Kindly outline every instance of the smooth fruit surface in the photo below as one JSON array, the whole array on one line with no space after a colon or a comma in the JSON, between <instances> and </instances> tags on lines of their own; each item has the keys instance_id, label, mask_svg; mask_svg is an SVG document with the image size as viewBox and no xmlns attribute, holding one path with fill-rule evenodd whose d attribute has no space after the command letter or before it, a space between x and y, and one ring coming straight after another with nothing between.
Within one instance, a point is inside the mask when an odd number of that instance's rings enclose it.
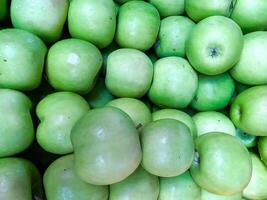
<instances>
[{"instance_id":1,"label":"smooth fruit surface","mask_svg":"<svg viewBox=\"0 0 267 200\"><path fill-rule=\"evenodd\" d=\"M148 0L148 2L155 6L158 10L160 14L161 17L164 18L170 16L175 16L184 14L184 7L185 1L183 0Z\"/></svg>"}]
</instances>

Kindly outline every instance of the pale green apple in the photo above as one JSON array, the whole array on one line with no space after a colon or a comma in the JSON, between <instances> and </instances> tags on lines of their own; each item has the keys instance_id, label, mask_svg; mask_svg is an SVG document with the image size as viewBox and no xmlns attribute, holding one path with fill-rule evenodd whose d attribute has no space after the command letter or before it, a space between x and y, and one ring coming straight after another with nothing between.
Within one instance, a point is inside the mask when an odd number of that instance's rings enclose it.
<instances>
[{"instance_id":1,"label":"pale green apple","mask_svg":"<svg viewBox=\"0 0 267 200\"><path fill-rule=\"evenodd\" d=\"M267 138L266 136L264 137L260 137L258 143L258 151L261 159L265 164L267 167Z\"/></svg>"},{"instance_id":2,"label":"pale green apple","mask_svg":"<svg viewBox=\"0 0 267 200\"><path fill-rule=\"evenodd\" d=\"M140 50L145 51L151 48L155 42L157 38L158 33L160 26L160 16L158 11L153 5L143 1L129 1L121 6L119 12L118 17L118 21L116 33L116 40L118 44L122 47L139 49Z\"/></svg>"},{"instance_id":3,"label":"pale green apple","mask_svg":"<svg viewBox=\"0 0 267 200\"><path fill-rule=\"evenodd\" d=\"M152 122L143 128L141 135L141 142L143 154L142 164L143 168L152 174L163 177L170 177L177 176L183 173L190 168L193 160L194 154L194 144L193 139L191 136L189 128L183 123L179 121L172 119L163 119Z\"/></svg>"},{"instance_id":4,"label":"pale green apple","mask_svg":"<svg viewBox=\"0 0 267 200\"><path fill-rule=\"evenodd\" d=\"M158 56L161 57L174 56L185 57L185 44L187 39L195 24L190 18L183 16L169 16L171 17L164 18L161 22L161 24L159 32L158 39L155 45L155 50Z\"/></svg>"},{"instance_id":5,"label":"pale green apple","mask_svg":"<svg viewBox=\"0 0 267 200\"><path fill-rule=\"evenodd\" d=\"M36 108L36 113L40 121L37 130L36 135L39 145L47 151L56 154L65 154L73 152L73 148L70 137L71 131L72 128L79 119L89 110L89 106L85 99L77 94L70 92L57 92L47 96L39 102Z\"/></svg>"},{"instance_id":6,"label":"pale green apple","mask_svg":"<svg viewBox=\"0 0 267 200\"><path fill-rule=\"evenodd\" d=\"M124 179L130 175L140 164L142 157L141 147L138 132L135 127L133 122L127 114L117 108L111 107L104 107L91 110L81 118L78 121L72 129L71 138L74 150L74 164L75 172L82 181L97 185L107 185L122 181Z\"/></svg>"},{"instance_id":7,"label":"pale green apple","mask_svg":"<svg viewBox=\"0 0 267 200\"><path fill-rule=\"evenodd\" d=\"M46 67L46 72L49 83L56 89L62 91L67 91L76 92L81 94L85 94L91 91L96 81L102 65L103 59L100 51L92 44L86 41L78 39L67 39L56 42L49 50L47 56Z\"/></svg>"},{"instance_id":8,"label":"pale green apple","mask_svg":"<svg viewBox=\"0 0 267 200\"><path fill-rule=\"evenodd\" d=\"M236 136L247 148L251 148L256 146L258 141L258 137L244 132L237 128L236 131Z\"/></svg>"},{"instance_id":9,"label":"pale green apple","mask_svg":"<svg viewBox=\"0 0 267 200\"><path fill-rule=\"evenodd\" d=\"M191 174L196 183L202 188L212 193L220 195L230 195L242 192L243 190L248 184L250 180L252 172L252 164L250 155L246 147L235 137L231 135L223 133L217 132L213 132L211 133L202 135L195 140L195 146L196 152L194 161L190 169Z\"/></svg>"},{"instance_id":10,"label":"pale green apple","mask_svg":"<svg viewBox=\"0 0 267 200\"><path fill-rule=\"evenodd\" d=\"M127 200L156 200L158 199L159 189L159 182L158 177L149 173L140 166L130 175L130 176L120 182L110 185L110 191L109 200Z\"/></svg>"},{"instance_id":11,"label":"pale green apple","mask_svg":"<svg viewBox=\"0 0 267 200\"><path fill-rule=\"evenodd\" d=\"M107 47L112 41L114 37L115 33L116 25L116 12L115 3L111 0L71 0L69 9L68 14L68 25L69 31L72 37L81 39L86 40L92 43L98 47L101 48Z\"/></svg>"},{"instance_id":12,"label":"pale green apple","mask_svg":"<svg viewBox=\"0 0 267 200\"><path fill-rule=\"evenodd\" d=\"M81 180L75 173L73 163L73 153L59 158L52 163L45 171L43 181L47 200L103 200L107 200L109 195L108 186L98 186L87 183Z\"/></svg>"},{"instance_id":13,"label":"pale green apple","mask_svg":"<svg viewBox=\"0 0 267 200\"><path fill-rule=\"evenodd\" d=\"M232 20L226 17L222 16L212 16L202 20L195 26L191 32L189 37L186 43L186 54L190 62L195 69L201 73L208 75L215 75L220 74L225 72L231 68L237 63L240 58L243 47L243 37L242 32L239 26Z\"/></svg>"},{"instance_id":14,"label":"pale green apple","mask_svg":"<svg viewBox=\"0 0 267 200\"><path fill-rule=\"evenodd\" d=\"M150 59L146 54L141 51L136 49L123 48L117 50L113 52L108 56L106 73L105 82L108 89L114 96L123 97L139 98L145 95L149 89L152 81L153 73L153 65Z\"/></svg>"},{"instance_id":15,"label":"pale green apple","mask_svg":"<svg viewBox=\"0 0 267 200\"><path fill-rule=\"evenodd\" d=\"M257 136L267 136L267 124L265 120L267 117L267 85L263 85L259 86L255 86L248 89L239 94L234 100L231 107L230 112L231 119L235 126L244 132Z\"/></svg>"},{"instance_id":16,"label":"pale green apple","mask_svg":"<svg viewBox=\"0 0 267 200\"><path fill-rule=\"evenodd\" d=\"M242 192L231 195L220 195L211 193L203 189L201 191L201 200L242 200Z\"/></svg>"},{"instance_id":17,"label":"pale green apple","mask_svg":"<svg viewBox=\"0 0 267 200\"><path fill-rule=\"evenodd\" d=\"M148 2L155 6L158 10L160 14L161 17L164 18L169 16L173 16L185 14L184 13L185 0L148 0Z\"/></svg>"},{"instance_id":18,"label":"pale green apple","mask_svg":"<svg viewBox=\"0 0 267 200\"><path fill-rule=\"evenodd\" d=\"M64 24L67 18L68 11L69 5L69 0L33 0L35 1L29 0L12 0L11 2L10 13L13 27L21 29L26 30L35 34L41 38L45 41L50 43L57 41L60 37L62 33Z\"/></svg>"},{"instance_id":19,"label":"pale green apple","mask_svg":"<svg viewBox=\"0 0 267 200\"><path fill-rule=\"evenodd\" d=\"M237 64L230 70L230 72L233 78L239 82L248 85L258 85L267 84L267 63L266 59L267 55L267 32L263 31L259 31L255 32L249 33L244 36L244 47L242 52L241 57Z\"/></svg>"},{"instance_id":20,"label":"pale green apple","mask_svg":"<svg viewBox=\"0 0 267 200\"><path fill-rule=\"evenodd\" d=\"M6 17L8 9L7 4L7 0L0 0L0 20L4 19Z\"/></svg>"},{"instance_id":21,"label":"pale green apple","mask_svg":"<svg viewBox=\"0 0 267 200\"><path fill-rule=\"evenodd\" d=\"M17 29L4 29L0 31L0 88L7 88L26 91L35 89L39 86L41 81L45 56L47 49L44 43L38 37L31 33L23 30Z\"/></svg>"},{"instance_id":22,"label":"pale green apple","mask_svg":"<svg viewBox=\"0 0 267 200\"><path fill-rule=\"evenodd\" d=\"M0 138L0 157L11 156L23 151L28 148L34 139L34 129L32 120L31 115L32 104L29 98L21 92L9 89L0 89Z\"/></svg>"},{"instance_id":23,"label":"pale green apple","mask_svg":"<svg viewBox=\"0 0 267 200\"><path fill-rule=\"evenodd\" d=\"M190 174L188 170L182 174L178 176L165 178L167 177L161 177L160 180L160 192L158 200L179 200L177 199L186 200L200 200L201 190L199 186L195 183Z\"/></svg>"},{"instance_id":24,"label":"pale green apple","mask_svg":"<svg viewBox=\"0 0 267 200\"><path fill-rule=\"evenodd\" d=\"M198 85L198 78L196 73L187 60L179 57L165 57L167 58L162 58L157 61L154 66L154 72L153 81L150 89L148 93L149 99L155 104L163 107L178 108L183 108L187 107L192 100L195 95Z\"/></svg>"}]
</instances>

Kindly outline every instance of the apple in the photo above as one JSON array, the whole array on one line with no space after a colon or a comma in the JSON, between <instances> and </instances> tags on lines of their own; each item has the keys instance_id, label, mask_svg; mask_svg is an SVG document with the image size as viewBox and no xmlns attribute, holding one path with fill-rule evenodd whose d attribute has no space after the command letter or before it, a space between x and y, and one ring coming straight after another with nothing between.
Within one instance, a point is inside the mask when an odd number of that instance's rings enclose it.
<instances>
[{"instance_id":1,"label":"apple","mask_svg":"<svg viewBox=\"0 0 267 200\"><path fill-rule=\"evenodd\" d=\"M259 137L258 146L258 151L261 159L267 167L267 137Z\"/></svg>"},{"instance_id":2,"label":"apple","mask_svg":"<svg viewBox=\"0 0 267 200\"><path fill-rule=\"evenodd\" d=\"M185 112L175 109L161 109L152 113L152 120L155 121L162 119L174 119L179 121L185 124L190 130L191 136L192 134L193 139L196 138L197 134L197 131L196 126L191 116L189 115Z\"/></svg>"},{"instance_id":3,"label":"apple","mask_svg":"<svg viewBox=\"0 0 267 200\"><path fill-rule=\"evenodd\" d=\"M144 51L145 51L151 48L155 42L157 38L158 33L160 26L160 16L158 11L153 5L143 1L129 1L121 6L118 16L118 21L115 39L116 41L121 47L138 49Z\"/></svg>"},{"instance_id":4,"label":"apple","mask_svg":"<svg viewBox=\"0 0 267 200\"><path fill-rule=\"evenodd\" d=\"M219 195L211 193L203 189L201 191L201 200L241 200L242 196L242 193L238 193L231 195Z\"/></svg>"},{"instance_id":5,"label":"apple","mask_svg":"<svg viewBox=\"0 0 267 200\"><path fill-rule=\"evenodd\" d=\"M222 109L228 105L234 93L235 89L235 85L234 81L228 73L224 73L222 74L211 76L203 75L199 74L198 77L198 88L195 96L191 103L191 107L199 111L203 111L216 110Z\"/></svg>"},{"instance_id":6,"label":"apple","mask_svg":"<svg viewBox=\"0 0 267 200\"><path fill-rule=\"evenodd\" d=\"M152 81L153 73L153 65L151 61L147 55L141 51L135 49L123 48L117 50L113 52L108 56L106 73L105 80L106 86L111 93L115 96L120 97L124 97L139 98L145 95L149 89Z\"/></svg>"},{"instance_id":7,"label":"apple","mask_svg":"<svg viewBox=\"0 0 267 200\"><path fill-rule=\"evenodd\" d=\"M159 189L159 181L157 176L151 174L146 171L140 166L131 174L131 175L122 181L114 184L110 185L110 191L109 200L120 200L131 199L135 200L139 199L152 200L156 200L158 199Z\"/></svg>"},{"instance_id":8,"label":"apple","mask_svg":"<svg viewBox=\"0 0 267 200\"><path fill-rule=\"evenodd\" d=\"M0 89L0 138L1 136L0 145L0 157L12 156L23 151L30 146L34 139L34 129L32 120L31 115L32 104L29 98L21 92L9 89Z\"/></svg>"},{"instance_id":9,"label":"apple","mask_svg":"<svg viewBox=\"0 0 267 200\"><path fill-rule=\"evenodd\" d=\"M251 152L252 164L252 176L250 181L246 188L244 189L243 194L244 197L249 199L254 200L267 199L267 189L266 191L267 183L267 166L265 165L264 164L256 154L252 153Z\"/></svg>"},{"instance_id":10,"label":"apple","mask_svg":"<svg viewBox=\"0 0 267 200\"><path fill-rule=\"evenodd\" d=\"M222 16L211 16L200 21L192 30L186 43L186 54L190 62L195 69L201 73L208 75L215 75L220 74L225 72L231 68L237 63L240 58L243 47L243 37L242 32L239 26L232 20L226 17Z\"/></svg>"},{"instance_id":11,"label":"apple","mask_svg":"<svg viewBox=\"0 0 267 200\"><path fill-rule=\"evenodd\" d=\"M39 145L47 151L56 154L65 154L73 152L73 147L70 139L71 129L75 124L89 109L88 103L82 97L77 94L70 92L57 92L47 96L39 102L36 108L36 113L40 121L37 130L36 135Z\"/></svg>"},{"instance_id":12,"label":"apple","mask_svg":"<svg viewBox=\"0 0 267 200\"><path fill-rule=\"evenodd\" d=\"M8 9L7 4L7 0L0 0L0 20L4 19L6 17Z\"/></svg>"},{"instance_id":13,"label":"apple","mask_svg":"<svg viewBox=\"0 0 267 200\"><path fill-rule=\"evenodd\" d=\"M265 30L267 27L267 13L265 12L267 8L267 3L266 1L258 0L245 0L239 1L237 0L233 10L231 14L231 18L239 24L245 34L246 33L256 31Z\"/></svg>"},{"instance_id":14,"label":"apple","mask_svg":"<svg viewBox=\"0 0 267 200\"><path fill-rule=\"evenodd\" d=\"M12 24L15 28L22 29L26 30L35 34L41 38L45 41L50 43L54 42L58 40L62 34L64 24L67 18L68 11L69 5L69 0L45 0L47 1L39 0L22 0L24 1L18 0L11 0L10 12Z\"/></svg>"},{"instance_id":15,"label":"apple","mask_svg":"<svg viewBox=\"0 0 267 200\"><path fill-rule=\"evenodd\" d=\"M185 44L187 39L195 24L192 20L187 17L183 16L169 16L171 17L164 18L161 22L160 30L159 31L158 40L155 45L155 50L157 55L160 57L174 56L185 57Z\"/></svg>"},{"instance_id":16,"label":"apple","mask_svg":"<svg viewBox=\"0 0 267 200\"><path fill-rule=\"evenodd\" d=\"M195 146L196 152L194 161L190 169L191 174L195 182L202 188L212 193L220 195L231 195L242 192L242 191L248 184L250 180L252 172L252 164L250 155L246 147L235 137L231 135L223 133L217 132L213 132L211 133L202 135L195 140Z\"/></svg>"},{"instance_id":17,"label":"apple","mask_svg":"<svg viewBox=\"0 0 267 200\"><path fill-rule=\"evenodd\" d=\"M198 85L198 78L196 73L187 60L179 57L165 57L167 58L162 58L157 61L154 66L154 70L153 81L150 89L148 93L149 98L153 103L162 107L179 108L183 108L187 107L192 100L195 95Z\"/></svg>"},{"instance_id":18,"label":"apple","mask_svg":"<svg viewBox=\"0 0 267 200\"><path fill-rule=\"evenodd\" d=\"M160 177L160 192L158 200L176 200L180 199L189 200L201 200L200 198L201 190L199 186L195 183L190 174L188 170L182 174L178 176L172 177Z\"/></svg>"},{"instance_id":19,"label":"apple","mask_svg":"<svg viewBox=\"0 0 267 200\"><path fill-rule=\"evenodd\" d=\"M91 199L98 200L107 200L109 195L108 186L98 186L87 183L78 178L75 173L73 163L73 153L59 158L52 163L45 171L43 181L47 200L61 200L65 199L72 200L70 199L85 200Z\"/></svg>"},{"instance_id":20,"label":"apple","mask_svg":"<svg viewBox=\"0 0 267 200\"><path fill-rule=\"evenodd\" d=\"M114 37L115 33L116 25L116 12L115 3L111 0L71 0L68 13L68 25L69 31L72 37L81 39L89 41L95 45L99 48L104 48L108 46L112 41Z\"/></svg>"},{"instance_id":21,"label":"apple","mask_svg":"<svg viewBox=\"0 0 267 200\"><path fill-rule=\"evenodd\" d=\"M162 119L150 123L144 127L141 133L141 142L143 154L142 165L149 173L159 176L164 177L170 177L177 176L183 173L190 168L190 166L192 163L194 155L194 144L193 139L191 136L189 128L183 123L173 119Z\"/></svg>"},{"instance_id":22,"label":"apple","mask_svg":"<svg viewBox=\"0 0 267 200\"><path fill-rule=\"evenodd\" d=\"M74 150L74 164L75 172L81 180L96 185L107 185L122 181L124 179L134 172L141 162L142 155L138 132L135 127L133 122L127 114L117 108L111 107L104 107L102 108L94 109L90 111L78 120L72 129L71 138Z\"/></svg>"},{"instance_id":23,"label":"apple","mask_svg":"<svg viewBox=\"0 0 267 200\"><path fill-rule=\"evenodd\" d=\"M148 0L148 2L155 6L158 10L160 14L161 17L164 18L170 16L175 16L184 14L184 8L185 0Z\"/></svg>"},{"instance_id":24,"label":"apple","mask_svg":"<svg viewBox=\"0 0 267 200\"><path fill-rule=\"evenodd\" d=\"M244 36L244 47L242 52L241 57L237 64L230 70L230 72L233 78L239 82L240 82L247 85L258 85L267 84L267 62L265 58L266 58L267 54L267 32L262 31L259 31L255 32L249 33Z\"/></svg>"},{"instance_id":25,"label":"apple","mask_svg":"<svg viewBox=\"0 0 267 200\"><path fill-rule=\"evenodd\" d=\"M239 94L235 99L232 104L230 111L230 115L231 119L235 126L244 132L257 136L267 136L267 124L265 120L263 120L267 118L267 85L263 85L259 86L255 86L248 89Z\"/></svg>"},{"instance_id":26,"label":"apple","mask_svg":"<svg viewBox=\"0 0 267 200\"><path fill-rule=\"evenodd\" d=\"M185 0L185 10L188 16L192 19L197 22L205 18L212 16L222 16L229 17L235 5L237 0L219 0L221 1L213 0L197 0L199 1L191 0Z\"/></svg>"},{"instance_id":27,"label":"apple","mask_svg":"<svg viewBox=\"0 0 267 200\"><path fill-rule=\"evenodd\" d=\"M247 148L251 148L256 146L257 145L258 137L255 136L244 132L237 128L236 131L236 136Z\"/></svg>"},{"instance_id":28,"label":"apple","mask_svg":"<svg viewBox=\"0 0 267 200\"><path fill-rule=\"evenodd\" d=\"M7 88L26 91L35 89L39 86L41 81L45 56L47 49L45 45L38 37L31 33L23 30L17 29L4 29L0 31L0 88Z\"/></svg>"},{"instance_id":29,"label":"apple","mask_svg":"<svg viewBox=\"0 0 267 200\"><path fill-rule=\"evenodd\" d=\"M57 42L49 49L46 62L46 72L49 83L57 90L66 91L76 92L81 94L85 94L91 91L96 81L102 65L103 59L100 51L92 44L86 41L78 39L66 39Z\"/></svg>"}]
</instances>

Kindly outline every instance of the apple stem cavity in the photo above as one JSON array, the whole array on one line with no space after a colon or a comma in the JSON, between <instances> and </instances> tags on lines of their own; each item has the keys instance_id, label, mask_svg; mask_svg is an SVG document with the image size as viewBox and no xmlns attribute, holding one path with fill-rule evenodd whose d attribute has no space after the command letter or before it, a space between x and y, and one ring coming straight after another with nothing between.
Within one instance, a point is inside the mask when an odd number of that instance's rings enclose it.
<instances>
[{"instance_id":1,"label":"apple stem cavity","mask_svg":"<svg viewBox=\"0 0 267 200\"><path fill-rule=\"evenodd\" d=\"M210 56L213 58L218 56L219 54L219 52L217 48L211 48L210 51Z\"/></svg>"}]
</instances>

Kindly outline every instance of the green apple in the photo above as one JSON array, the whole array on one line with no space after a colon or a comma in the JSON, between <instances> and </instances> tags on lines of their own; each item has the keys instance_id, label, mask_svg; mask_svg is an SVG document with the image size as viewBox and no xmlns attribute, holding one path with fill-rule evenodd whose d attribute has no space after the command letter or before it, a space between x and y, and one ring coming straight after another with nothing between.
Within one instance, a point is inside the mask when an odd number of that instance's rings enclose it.
<instances>
[{"instance_id":1,"label":"green apple","mask_svg":"<svg viewBox=\"0 0 267 200\"><path fill-rule=\"evenodd\" d=\"M215 0L185 0L185 10L188 16L192 19L197 22L203 19L208 17L217 15L222 16L229 17L235 5L237 0L219 0L221 1Z\"/></svg>"},{"instance_id":2,"label":"green apple","mask_svg":"<svg viewBox=\"0 0 267 200\"><path fill-rule=\"evenodd\" d=\"M101 48L107 47L112 41L114 37L115 33L116 25L116 12L115 3L111 0L71 0L69 9L68 14L68 25L69 31L72 37L81 39L86 40L92 43L98 47Z\"/></svg>"},{"instance_id":3,"label":"green apple","mask_svg":"<svg viewBox=\"0 0 267 200\"><path fill-rule=\"evenodd\" d=\"M163 177L170 177L177 176L183 173L190 168L190 166L192 163L194 155L194 144L193 139L191 136L189 128L183 123L177 120L171 119L163 119L152 122L143 128L141 135L141 142L143 153L142 165L144 168L146 170L152 174Z\"/></svg>"},{"instance_id":4,"label":"green apple","mask_svg":"<svg viewBox=\"0 0 267 200\"><path fill-rule=\"evenodd\" d=\"M47 1L41 0L22 0L24 1L18 0L12 0L11 3L10 12L12 24L15 28L26 30L35 34L41 38L45 41L50 43L54 42L58 40L62 34L64 24L67 18L68 11L69 5L69 0L45 0Z\"/></svg>"},{"instance_id":5,"label":"green apple","mask_svg":"<svg viewBox=\"0 0 267 200\"><path fill-rule=\"evenodd\" d=\"M6 17L8 9L7 6L7 0L0 0L0 20L4 19Z\"/></svg>"},{"instance_id":6,"label":"green apple","mask_svg":"<svg viewBox=\"0 0 267 200\"><path fill-rule=\"evenodd\" d=\"M45 56L47 49L44 43L36 36L29 32L23 30L15 29L4 29L0 31L0 87L26 91L35 89L39 86L41 81Z\"/></svg>"},{"instance_id":7,"label":"green apple","mask_svg":"<svg viewBox=\"0 0 267 200\"><path fill-rule=\"evenodd\" d=\"M239 26L232 20L226 17L222 16L211 16L200 21L192 30L186 43L186 54L190 62L195 69L201 73L208 75L215 75L220 74L225 72L231 68L237 63L240 58L243 47L243 37L242 32Z\"/></svg>"},{"instance_id":8,"label":"green apple","mask_svg":"<svg viewBox=\"0 0 267 200\"><path fill-rule=\"evenodd\" d=\"M154 70L153 81L150 89L148 95L150 100L157 105L166 107L177 108L183 108L187 107L192 100L195 95L198 85L198 78L196 73L187 60L179 57L167 57L158 60L154 66Z\"/></svg>"},{"instance_id":9,"label":"green apple","mask_svg":"<svg viewBox=\"0 0 267 200\"><path fill-rule=\"evenodd\" d=\"M267 7L267 3L266 1L258 0L240 0L242 1L237 0L231 15L231 18L239 24L239 25L245 33L250 32L264 30L267 28L267 15L266 11Z\"/></svg>"},{"instance_id":10,"label":"green apple","mask_svg":"<svg viewBox=\"0 0 267 200\"><path fill-rule=\"evenodd\" d=\"M129 1L121 6L118 16L118 21L116 33L115 37L118 44L122 47L133 48L145 51L151 48L155 42L157 38L158 33L160 26L160 16L156 8L152 5L146 2L142 1Z\"/></svg>"},{"instance_id":11,"label":"green apple","mask_svg":"<svg viewBox=\"0 0 267 200\"><path fill-rule=\"evenodd\" d=\"M260 137L258 143L258 149L260 156L261 159L265 164L267 167L267 138L266 136L264 137Z\"/></svg>"},{"instance_id":12,"label":"green apple","mask_svg":"<svg viewBox=\"0 0 267 200\"><path fill-rule=\"evenodd\" d=\"M184 13L185 0L148 0L148 2L155 6L158 10L160 14L161 17L164 18L169 16L173 16L185 14Z\"/></svg>"},{"instance_id":13,"label":"green apple","mask_svg":"<svg viewBox=\"0 0 267 200\"><path fill-rule=\"evenodd\" d=\"M201 188L195 183L190 174L188 170L186 172L178 176L172 177L161 177L160 180L160 192L158 200L176 200L180 199L189 200L200 200Z\"/></svg>"},{"instance_id":14,"label":"green apple","mask_svg":"<svg viewBox=\"0 0 267 200\"><path fill-rule=\"evenodd\" d=\"M235 83L234 81L228 73L224 73L222 74L211 76L203 75L199 74L198 77L198 88L195 96L191 103L191 107L199 111L203 111L216 110L222 109L228 105L235 91Z\"/></svg>"},{"instance_id":15,"label":"green apple","mask_svg":"<svg viewBox=\"0 0 267 200\"><path fill-rule=\"evenodd\" d=\"M152 121L152 116L151 112L145 103L144 103L140 100L132 98L120 98L112 100L105 105L118 108L125 112L133 121L135 125L136 128L138 128L138 130L142 130L141 129Z\"/></svg>"},{"instance_id":16,"label":"green apple","mask_svg":"<svg viewBox=\"0 0 267 200\"><path fill-rule=\"evenodd\" d=\"M244 91L237 96L233 102L231 107L230 112L231 119L235 126L244 132L249 133L256 136L267 136L267 124L265 120L267 117L267 85L260 86L255 86L248 89Z\"/></svg>"},{"instance_id":17,"label":"green apple","mask_svg":"<svg viewBox=\"0 0 267 200\"><path fill-rule=\"evenodd\" d=\"M250 180L252 172L252 164L250 155L246 147L235 137L231 135L223 133L217 132L213 132L211 133L202 135L195 140L195 146L196 152L194 161L190 169L191 174L196 183L202 188L212 193L220 195L230 195L242 192L242 191L248 184Z\"/></svg>"},{"instance_id":18,"label":"green apple","mask_svg":"<svg viewBox=\"0 0 267 200\"><path fill-rule=\"evenodd\" d=\"M250 181L246 188L244 189L243 194L244 197L253 200L262 200L267 199L267 189L266 191L267 183L267 166L265 165L264 164L256 154L252 153L251 152L252 164L252 176Z\"/></svg>"},{"instance_id":19,"label":"green apple","mask_svg":"<svg viewBox=\"0 0 267 200\"><path fill-rule=\"evenodd\" d=\"M75 124L89 109L88 103L82 97L77 94L70 92L57 92L47 96L39 102L36 108L36 113L40 121L38 126L36 135L39 145L47 151L56 154L65 154L73 152L73 147L70 139L71 129Z\"/></svg>"},{"instance_id":20,"label":"green apple","mask_svg":"<svg viewBox=\"0 0 267 200\"><path fill-rule=\"evenodd\" d=\"M190 116L186 113L182 111L175 109L161 109L152 113L152 120L155 121L162 119L174 119L179 121L185 124L190 130L191 134L193 138L196 138L197 134L197 131L196 126L191 116Z\"/></svg>"},{"instance_id":21,"label":"green apple","mask_svg":"<svg viewBox=\"0 0 267 200\"><path fill-rule=\"evenodd\" d=\"M139 50L126 48L122 48L115 51L111 53L108 57L107 64L107 68L105 80L106 85L109 91L114 95L120 97L124 97L139 98L145 95L149 89L152 81L153 73L153 65L151 61L147 55Z\"/></svg>"},{"instance_id":22,"label":"green apple","mask_svg":"<svg viewBox=\"0 0 267 200\"><path fill-rule=\"evenodd\" d=\"M87 183L78 178L74 171L73 160L73 154L72 154L61 157L52 163L45 171L43 181L47 200L88 200L107 200L109 193L107 186L98 186Z\"/></svg>"},{"instance_id":23,"label":"green apple","mask_svg":"<svg viewBox=\"0 0 267 200\"><path fill-rule=\"evenodd\" d=\"M49 50L47 56L46 67L46 72L49 83L56 89L59 90L75 92L82 94L85 94L91 91L95 83L101 68L103 60L102 56L99 50L92 44L86 41L78 39L67 39L56 42Z\"/></svg>"},{"instance_id":24,"label":"green apple","mask_svg":"<svg viewBox=\"0 0 267 200\"><path fill-rule=\"evenodd\" d=\"M117 108L111 107L104 107L102 108L94 109L90 111L81 118L78 121L72 129L71 138L74 150L74 165L75 171L79 178L86 182L97 185L107 185L122 181L124 179L134 172L141 162L142 155L138 132L135 127L133 122L127 114Z\"/></svg>"},{"instance_id":25,"label":"green apple","mask_svg":"<svg viewBox=\"0 0 267 200\"><path fill-rule=\"evenodd\" d=\"M192 20L187 17L183 16L169 16L171 17L164 18L161 22L160 30L159 31L158 40L155 45L155 50L158 56L161 57L174 56L185 57L185 44L187 39L195 24Z\"/></svg>"},{"instance_id":26,"label":"green apple","mask_svg":"<svg viewBox=\"0 0 267 200\"><path fill-rule=\"evenodd\" d=\"M257 31L259 32L254 32L246 34L244 37L244 47L242 52L241 57L237 64L230 70L230 72L233 78L239 82L240 82L247 85L256 85L267 84L267 63L266 59L267 55L267 32L261 31Z\"/></svg>"},{"instance_id":27,"label":"green apple","mask_svg":"<svg viewBox=\"0 0 267 200\"><path fill-rule=\"evenodd\" d=\"M36 200L44 198L43 194L41 177L38 170L30 161L21 158L10 157L6 158L0 158L0 181L1 185L0 190L0 200L29 200L36 199Z\"/></svg>"},{"instance_id":28,"label":"green apple","mask_svg":"<svg viewBox=\"0 0 267 200\"><path fill-rule=\"evenodd\" d=\"M114 184L110 185L110 191L109 200L127 200L125 199L140 200L142 199L147 200L156 200L158 199L159 189L159 181L157 176L151 174L146 171L140 166L131 174L131 175L122 181Z\"/></svg>"},{"instance_id":29,"label":"green apple","mask_svg":"<svg viewBox=\"0 0 267 200\"><path fill-rule=\"evenodd\" d=\"M257 145L258 137L244 132L237 128L236 131L236 136L247 148L251 148L256 146Z\"/></svg>"},{"instance_id":30,"label":"green apple","mask_svg":"<svg viewBox=\"0 0 267 200\"><path fill-rule=\"evenodd\" d=\"M220 112L212 111L208 111L204 112L199 112L195 114L192 118L196 126L197 131L197 135L200 136L207 133L214 132L220 132L228 134L234 136L236 135L236 130L234 125L231 121L227 116Z\"/></svg>"},{"instance_id":31,"label":"green apple","mask_svg":"<svg viewBox=\"0 0 267 200\"><path fill-rule=\"evenodd\" d=\"M29 98L21 92L9 89L0 89L0 138L1 138L0 143L0 157L11 156L23 151L28 148L34 139L34 129L32 120L31 115L32 104Z\"/></svg>"},{"instance_id":32,"label":"green apple","mask_svg":"<svg viewBox=\"0 0 267 200\"><path fill-rule=\"evenodd\" d=\"M211 193L203 189L201 191L201 200L243 200L241 199L242 197L242 192L231 195L220 195Z\"/></svg>"}]
</instances>

